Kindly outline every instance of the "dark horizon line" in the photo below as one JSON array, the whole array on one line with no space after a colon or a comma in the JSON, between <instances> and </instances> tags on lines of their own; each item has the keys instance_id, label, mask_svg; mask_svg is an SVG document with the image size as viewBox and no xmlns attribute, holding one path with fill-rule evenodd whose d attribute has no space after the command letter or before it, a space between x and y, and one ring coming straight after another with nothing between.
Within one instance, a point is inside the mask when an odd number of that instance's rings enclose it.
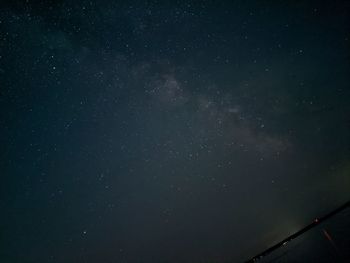
<instances>
[{"instance_id":1,"label":"dark horizon line","mask_svg":"<svg viewBox=\"0 0 350 263\"><path fill-rule=\"evenodd\" d=\"M249 263L256 262L265 256L271 253L275 250L284 245L288 242L294 239L327 220L350 206L350 201L348 201L342 205L334 210L323 216L319 218L315 218L313 222L304 227L298 231L272 246L248 260L244 263Z\"/></svg>"}]
</instances>

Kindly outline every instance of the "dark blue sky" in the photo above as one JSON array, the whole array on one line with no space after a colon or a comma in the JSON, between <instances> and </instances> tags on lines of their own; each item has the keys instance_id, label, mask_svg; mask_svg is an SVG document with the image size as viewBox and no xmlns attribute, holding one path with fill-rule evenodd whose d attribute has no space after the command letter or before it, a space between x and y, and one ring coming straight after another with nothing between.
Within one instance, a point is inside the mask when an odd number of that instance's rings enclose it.
<instances>
[{"instance_id":1,"label":"dark blue sky","mask_svg":"<svg viewBox=\"0 0 350 263\"><path fill-rule=\"evenodd\" d=\"M159 2L155 1L30 1L3 1L0 5L0 169L1 173L0 194L0 261L9 262L211 262L239 262L250 257L290 234L349 198L350 182L350 96L349 3L344 1L201 1L196 3L180 1Z\"/></svg>"}]
</instances>

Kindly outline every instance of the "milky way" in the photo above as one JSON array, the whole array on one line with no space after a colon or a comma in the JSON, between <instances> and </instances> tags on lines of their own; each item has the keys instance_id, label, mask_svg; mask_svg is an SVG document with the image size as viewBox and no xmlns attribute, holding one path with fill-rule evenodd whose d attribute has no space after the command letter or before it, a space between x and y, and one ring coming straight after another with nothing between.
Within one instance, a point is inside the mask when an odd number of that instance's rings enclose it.
<instances>
[{"instance_id":1,"label":"milky way","mask_svg":"<svg viewBox=\"0 0 350 263\"><path fill-rule=\"evenodd\" d=\"M4 1L0 10L0 77L1 169L0 202L2 214L0 221L0 262L238 262L247 259L302 227L319 215L349 199L350 181L349 175L350 125L349 3L340 1L296 3L292 1L243 1L227 2L207 1L199 3L181 2L163 4L156 1L114 3L110 1Z\"/></svg>"}]
</instances>

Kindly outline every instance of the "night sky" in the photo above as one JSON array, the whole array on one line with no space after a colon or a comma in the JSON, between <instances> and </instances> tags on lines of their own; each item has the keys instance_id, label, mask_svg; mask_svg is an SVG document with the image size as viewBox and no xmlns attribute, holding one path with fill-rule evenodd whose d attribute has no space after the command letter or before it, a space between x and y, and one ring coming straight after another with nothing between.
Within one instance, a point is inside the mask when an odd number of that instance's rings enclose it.
<instances>
[{"instance_id":1,"label":"night sky","mask_svg":"<svg viewBox=\"0 0 350 263\"><path fill-rule=\"evenodd\" d=\"M350 4L346 1L154 1L4 1L0 6L0 261L8 263L81 263L153 263L240 262L253 256L348 200L350 189Z\"/></svg>"}]
</instances>

